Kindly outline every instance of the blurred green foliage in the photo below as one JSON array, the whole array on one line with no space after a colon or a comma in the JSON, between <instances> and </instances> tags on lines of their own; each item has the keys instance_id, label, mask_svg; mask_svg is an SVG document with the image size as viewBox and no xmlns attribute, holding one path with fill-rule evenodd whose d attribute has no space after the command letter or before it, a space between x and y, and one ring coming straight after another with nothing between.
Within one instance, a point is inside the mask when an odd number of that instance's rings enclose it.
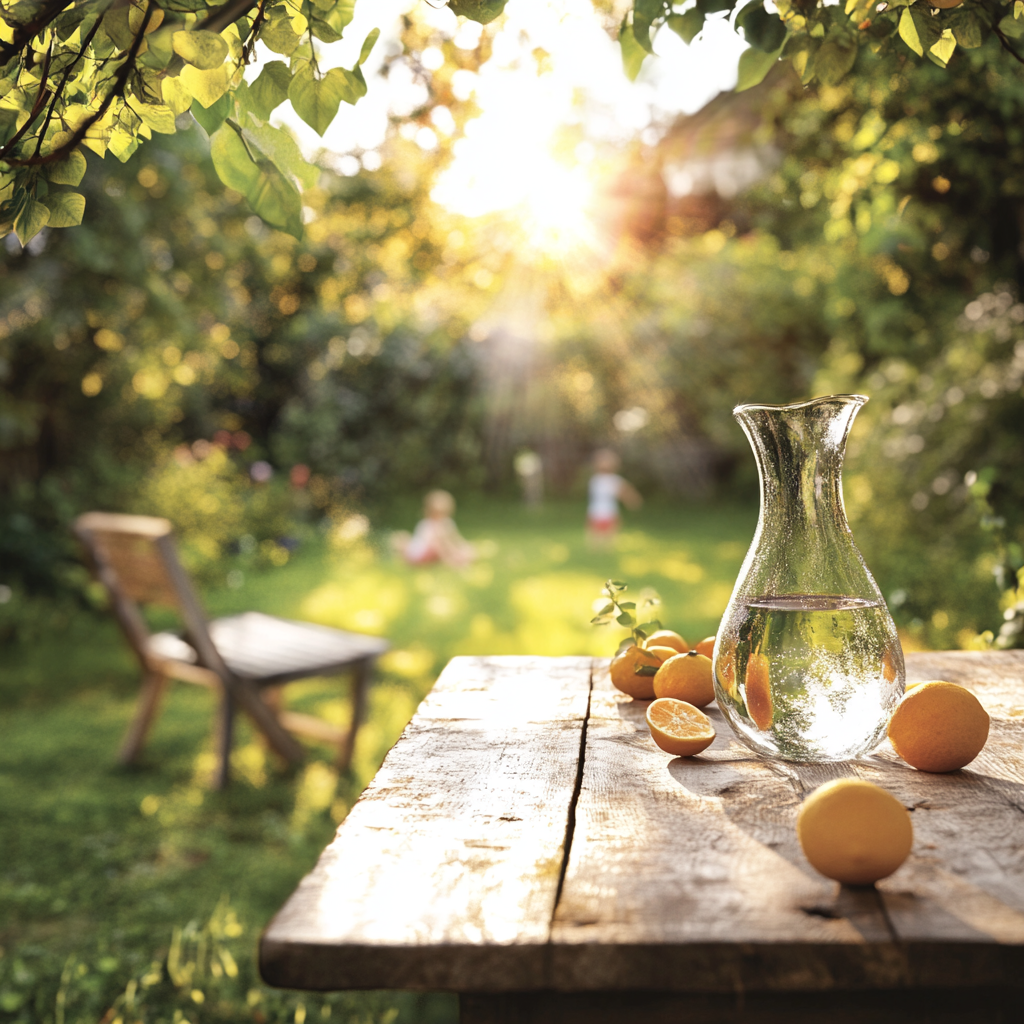
<instances>
[{"instance_id":1,"label":"blurred green foliage","mask_svg":"<svg viewBox=\"0 0 1024 1024\"><path fill-rule=\"evenodd\" d=\"M870 502L850 498L859 538L899 614L924 642L949 646L1000 628L999 581L1007 594L1020 564L1019 388L989 393L991 375L1012 375L1024 192L1024 88L1012 59L992 40L941 67L910 67L899 55L871 57L863 72L811 92L783 73L727 103L753 104L757 122L748 142L775 163L761 182L730 203L716 227L693 235L670 218L660 234L640 239L625 229L580 249L550 253L532 246L513 216L467 221L437 207L428 196L446 151L424 152L397 128L389 135L384 169L348 177L326 170L309 190L305 241L270 231L216 178L198 127L146 146L146 158L101 167L84 185L101 217L78 230L39 236L28 251L11 244L4 261L9 286L0 302L0 518L5 574L28 621L32 594L81 593L85 583L66 538L66 522L89 505L163 513L179 523L193 570L224 574L227 558L287 559L289 538L358 507L429 487L508 486L515 451L538 450L553 490L579 488L591 447L615 442L640 486L703 498L724 487L750 495L754 465L729 410L740 400L785 401L840 387L870 394L848 465ZM487 37L469 53L410 18L404 40L410 55L439 44L447 62L431 76L426 112L443 101L463 124L473 108L452 98L452 74L486 57ZM968 311L978 302L1000 304L1000 324L979 332ZM278 474L265 486L247 475L257 461L269 461ZM0 629L13 633L11 601L0 607ZM284 481L293 466L309 476L303 486Z\"/></svg>"}]
</instances>

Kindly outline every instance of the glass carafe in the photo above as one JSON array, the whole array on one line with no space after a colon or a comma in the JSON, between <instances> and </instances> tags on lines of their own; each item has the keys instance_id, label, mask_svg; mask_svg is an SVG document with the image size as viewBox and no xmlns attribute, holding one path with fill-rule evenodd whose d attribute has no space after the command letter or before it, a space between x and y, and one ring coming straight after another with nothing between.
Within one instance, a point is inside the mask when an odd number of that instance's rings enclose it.
<instances>
[{"instance_id":1,"label":"glass carafe","mask_svg":"<svg viewBox=\"0 0 1024 1024\"><path fill-rule=\"evenodd\" d=\"M760 478L761 511L758 526L718 632L713 656L717 702L739 738L758 753L791 761L838 761L871 751L883 739L890 714L903 692L905 675L902 648L884 600L852 537L843 506L841 472L847 437L854 418L867 397L841 394L787 406L741 405L733 411L753 447Z\"/></svg>"}]
</instances>

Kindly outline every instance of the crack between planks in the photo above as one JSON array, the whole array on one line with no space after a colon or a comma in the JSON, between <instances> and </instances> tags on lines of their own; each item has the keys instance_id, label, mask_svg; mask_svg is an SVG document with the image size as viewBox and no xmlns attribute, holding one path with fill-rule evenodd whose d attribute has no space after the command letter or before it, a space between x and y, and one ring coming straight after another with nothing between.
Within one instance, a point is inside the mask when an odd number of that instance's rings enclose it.
<instances>
[{"instance_id":1,"label":"crack between planks","mask_svg":"<svg viewBox=\"0 0 1024 1024\"><path fill-rule=\"evenodd\" d=\"M588 681L588 699L580 736L580 745L576 777L568 811L565 836L563 843L563 853L551 916L548 942L551 943L555 920L562 894L568 867L576 821L576 811L582 787L586 750L586 745L594 685L592 661Z\"/></svg>"},{"instance_id":2,"label":"crack between planks","mask_svg":"<svg viewBox=\"0 0 1024 1024\"><path fill-rule=\"evenodd\" d=\"M877 887L873 886L874 895L884 923L889 932L891 940L894 944L902 948L904 944L898 933L894 923L889 914L884 895Z\"/></svg>"}]
</instances>

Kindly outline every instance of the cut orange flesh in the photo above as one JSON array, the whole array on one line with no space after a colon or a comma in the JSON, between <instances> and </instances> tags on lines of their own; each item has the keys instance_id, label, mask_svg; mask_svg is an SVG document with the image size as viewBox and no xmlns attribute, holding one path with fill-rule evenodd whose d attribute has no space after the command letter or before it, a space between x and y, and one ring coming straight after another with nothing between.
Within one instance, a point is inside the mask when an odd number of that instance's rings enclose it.
<instances>
[{"instance_id":1,"label":"cut orange flesh","mask_svg":"<svg viewBox=\"0 0 1024 1024\"><path fill-rule=\"evenodd\" d=\"M706 749L713 741L716 734L709 717L692 705L672 698L660 698L653 701L646 711L647 722L653 739L660 748L675 756L692 756Z\"/></svg>"}]
</instances>

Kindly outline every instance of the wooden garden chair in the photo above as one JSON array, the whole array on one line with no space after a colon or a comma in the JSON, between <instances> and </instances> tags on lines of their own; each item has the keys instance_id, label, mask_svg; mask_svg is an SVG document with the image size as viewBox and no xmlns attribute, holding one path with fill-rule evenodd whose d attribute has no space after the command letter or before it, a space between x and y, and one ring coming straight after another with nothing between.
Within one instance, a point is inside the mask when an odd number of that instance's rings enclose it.
<instances>
[{"instance_id":1,"label":"wooden garden chair","mask_svg":"<svg viewBox=\"0 0 1024 1024\"><path fill-rule=\"evenodd\" d=\"M138 758L169 678L208 686L219 692L219 711L214 731L218 765L214 786L222 789L228 781L234 717L238 708L246 712L277 754L296 764L304 755L292 732L338 745L337 765L345 771L350 765L356 733L364 715L368 683L375 659L390 646L380 638L249 612L208 621L193 588L176 555L172 524L164 518L92 512L77 517L72 528L85 547L92 571L105 587L118 621L142 668L143 678L138 705L119 752L119 761L129 764ZM349 730L340 730L317 717L279 709L279 687L293 680L352 672L352 715ZM151 633L139 607L148 604L170 607L178 613L184 628L181 635L169 632Z\"/></svg>"}]
</instances>

